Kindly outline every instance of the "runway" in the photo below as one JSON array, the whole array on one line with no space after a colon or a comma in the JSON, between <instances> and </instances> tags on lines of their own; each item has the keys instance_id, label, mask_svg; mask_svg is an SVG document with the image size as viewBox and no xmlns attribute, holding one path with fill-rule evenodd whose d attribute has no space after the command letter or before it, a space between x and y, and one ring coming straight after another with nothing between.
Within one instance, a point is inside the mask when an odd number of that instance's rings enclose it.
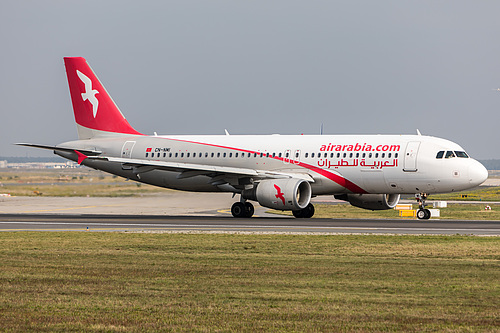
<instances>
[{"instance_id":1,"label":"runway","mask_svg":"<svg viewBox=\"0 0 500 333\"><path fill-rule=\"evenodd\" d=\"M449 235L454 234L496 236L500 235L500 221L461 221L435 220L422 222L417 220L386 220L340 219L311 219L277 218L264 217L247 219L239 219L223 216L157 216L105 215L83 214L79 215L61 214L42 215L38 214L0 214L0 231L116 231L139 232L243 232L266 233L312 233L335 234L343 233L354 234L408 234Z\"/></svg>"},{"instance_id":2,"label":"runway","mask_svg":"<svg viewBox=\"0 0 500 333\"><path fill-rule=\"evenodd\" d=\"M321 219L317 218L307 219L299 219L267 213L267 209L256 205L254 218L248 219L232 218L229 208L234 201L230 194L204 194L171 191L160 195L137 197L100 198L96 197L18 197L0 198L0 231L97 231L156 232L196 232L317 233L333 234L342 233L365 234L425 234L500 235L500 221L467 221L433 220L423 221L411 219Z\"/></svg>"}]
</instances>

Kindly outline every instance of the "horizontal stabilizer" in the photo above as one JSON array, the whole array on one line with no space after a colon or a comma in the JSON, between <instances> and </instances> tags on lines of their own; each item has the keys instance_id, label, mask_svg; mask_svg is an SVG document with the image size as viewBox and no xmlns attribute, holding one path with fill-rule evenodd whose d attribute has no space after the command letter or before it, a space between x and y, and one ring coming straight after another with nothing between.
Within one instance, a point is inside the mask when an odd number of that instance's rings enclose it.
<instances>
[{"instance_id":1,"label":"horizontal stabilizer","mask_svg":"<svg viewBox=\"0 0 500 333\"><path fill-rule=\"evenodd\" d=\"M85 149L75 148L64 147L45 145L38 144L24 143L16 143L16 145L31 147L44 149L56 151L72 152L77 151L83 154L87 155L94 156L102 154L102 152L101 151Z\"/></svg>"}]
</instances>

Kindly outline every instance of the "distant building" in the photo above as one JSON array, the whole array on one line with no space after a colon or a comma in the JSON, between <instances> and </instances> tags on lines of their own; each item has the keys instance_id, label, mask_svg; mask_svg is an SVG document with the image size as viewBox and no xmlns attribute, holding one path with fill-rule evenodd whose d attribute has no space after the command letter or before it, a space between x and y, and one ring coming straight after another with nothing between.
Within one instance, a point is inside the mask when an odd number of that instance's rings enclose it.
<instances>
[{"instance_id":1,"label":"distant building","mask_svg":"<svg viewBox=\"0 0 500 333\"><path fill-rule=\"evenodd\" d=\"M51 169L74 168L78 168L81 166L76 163L72 161L60 162L38 162L16 163L9 163L6 161L0 161L0 168L28 169Z\"/></svg>"}]
</instances>

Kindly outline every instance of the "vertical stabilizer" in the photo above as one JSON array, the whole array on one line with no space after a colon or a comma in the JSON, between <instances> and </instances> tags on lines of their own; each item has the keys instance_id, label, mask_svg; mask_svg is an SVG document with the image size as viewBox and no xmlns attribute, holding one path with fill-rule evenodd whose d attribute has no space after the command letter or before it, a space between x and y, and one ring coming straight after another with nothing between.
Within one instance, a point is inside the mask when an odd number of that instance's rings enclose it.
<instances>
[{"instance_id":1,"label":"vertical stabilizer","mask_svg":"<svg viewBox=\"0 0 500 333\"><path fill-rule=\"evenodd\" d=\"M80 57L65 57L64 59L76 123L77 123L78 133L79 139L88 139L101 136L110 136L118 134L122 134L141 135L128 122L107 92L84 58Z\"/></svg>"}]
</instances>

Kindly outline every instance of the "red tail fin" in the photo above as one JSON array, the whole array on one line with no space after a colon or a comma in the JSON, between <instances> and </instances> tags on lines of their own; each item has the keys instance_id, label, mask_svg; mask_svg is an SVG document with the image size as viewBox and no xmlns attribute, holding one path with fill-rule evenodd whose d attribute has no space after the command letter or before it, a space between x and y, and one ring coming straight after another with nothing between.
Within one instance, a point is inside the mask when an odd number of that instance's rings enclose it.
<instances>
[{"instance_id":1,"label":"red tail fin","mask_svg":"<svg viewBox=\"0 0 500 333\"><path fill-rule=\"evenodd\" d=\"M66 57L64 59L76 123L78 124L79 139L87 139L95 136L108 135L114 133L140 135L127 121L83 57Z\"/></svg>"}]
</instances>

